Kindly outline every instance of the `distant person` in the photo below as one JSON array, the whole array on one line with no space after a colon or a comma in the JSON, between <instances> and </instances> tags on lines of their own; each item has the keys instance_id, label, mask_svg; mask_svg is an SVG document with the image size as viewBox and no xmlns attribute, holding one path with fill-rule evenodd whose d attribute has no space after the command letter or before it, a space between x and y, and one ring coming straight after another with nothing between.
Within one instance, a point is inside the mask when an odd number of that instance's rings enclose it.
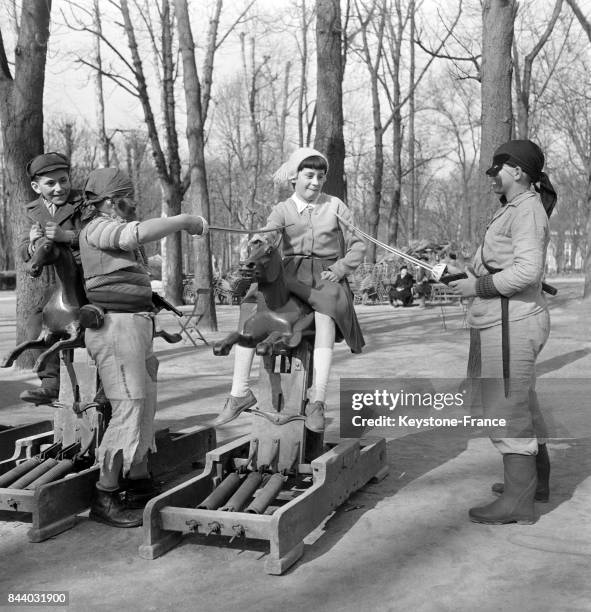
<instances>
[{"instance_id":1,"label":"distant person","mask_svg":"<svg viewBox=\"0 0 591 612\"><path fill-rule=\"evenodd\" d=\"M412 288L414 284L414 277L408 273L408 269L406 265L403 265L400 269L399 273L389 291L389 300L391 305L396 308L401 306L406 307L412 305L413 301Z\"/></svg>"},{"instance_id":2,"label":"distant person","mask_svg":"<svg viewBox=\"0 0 591 612\"><path fill-rule=\"evenodd\" d=\"M51 152L34 157L27 165L26 169L33 190L39 197L25 205L27 226L20 238L18 251L23 261L28 262L36 248L38 239L45 237L70 246L77 263L80 263L78 239L80 229L83 199L79 192L71 188L69 159L61 153ZM42 383L39 388L23 391L20 396L21 400L37 404L49 404L58 399L60 383L60 374L59 353L47 359L44 368L37 373ZM27 322L27 340L35 339L40 335L42 327L42 311L56 287L56 279L53 266L45 266L41 277L45 284L45 289L41 300L37 301Z\"/></svg>"},{"instance_id":3,"label":"distant person","mask_svg":"<svg viewBox=\"0 0 591 612\"><path fill-rule=\"evenodd\" d=\"M474 258L467 279L455 281L449 284L459 296L474 298L468 310L468 322L471 328L471 355L478 363L482 380L482 402L485 418L507 419L507 426L499 428L490 439L503 456L504 482L500 487L501 496L490 504L470 509L469 516L473 522L490 524L531 523L535 521L534 500L548 501L550 464L546 446L547 433L539 408L535 391L535 367L537 358L549 336L550 320L546 300L542 292L542 282L549 239L549 218L557 199L555 191L543 170L545 159L541 149L530 140L510 140L495 150L492 165L487 171L493 192L498 195L501 203L488 226L483 241Z\"/></svg>"}]
</instances>

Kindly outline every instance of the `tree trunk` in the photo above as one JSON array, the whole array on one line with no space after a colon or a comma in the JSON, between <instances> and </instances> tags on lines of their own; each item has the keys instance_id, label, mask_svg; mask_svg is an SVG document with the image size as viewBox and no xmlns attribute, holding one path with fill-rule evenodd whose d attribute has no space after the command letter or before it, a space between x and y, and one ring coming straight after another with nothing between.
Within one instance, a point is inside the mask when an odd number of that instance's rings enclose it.
<instances>
[{"instance_id":1,"label":"tree trunk","mask_svg":"<svg viewBox=\"0 0 591 612\"><path fill-rule=\"evenodd\" d=\"M489 181L485 173L491 164L494 151L497 147L511 138L513 119L511 99L512 60L511 53L517 4L516 0L484 0L482 12L483 22L483 32L481 82L482 131L479 170L479 190L478 207L476 211L476 236L480 235L485 227L487 218L498 205L498 199L491 194Z\"/></svg>"},{"instance_id":2,"label":"tree trunk","mask_svg":"<svg viewBox=\"0 0 591 612\"><path fill-rule=\"evenodd\" d=\"M168 164L161 145L151 104L145 76L127 0L121 0L120 6L133 64L134 76L136 80L138 97L141 103L147 128L158 178L167 197L164 201L163 211L168 215L178 214L182 197L178 195L181 191L180 166L178 159L178 143L176 139L176 125L174 119L174 97L170 92L174 84L174 70L172 64L171 38L172 34L167 0L162 2L161 17L163 52L163 66L162 93L166 138L169 160ZM174 304L180 304L182 300L182 259L180 245L180 238L176 236L162 242L163 274L163 287L166 297ZM176 193L174 197L170 196L171 192Z\"/></svg>"},{"instance_id":3,"label":"tree trunk","mask_svg":"<svg viewBox=\"0 0 591 612\"><path fill-rule=\"evenodd\" d=\"M168 0L162 0L161 11L162 39L162 92L164 123L166 134L166 147L168 154L168 174L166 181L165 216L174 216L181 213L181 205L183 198L183 191L181 177L181 166L177 133L175 111L175 74L173 41L173 22L170 10L170 4ZM166 296L175 304L182 304L182 276L183 270L181 233L177 232L166 237L162 242L162 252L166 253L165 266L163 264L163 288Z\"/></svg>"},{"instance_id":4,"label":"tree trunk","mask_svg":"<svg viewBox=\"0 0 591 612\"><path fill-rule=\"evenodd\" d=\"M189 150L190 186L186 197L191 204L192 213L211 218L204 150L205 141L204 134L206 116L202 102L201 86L195 60L195 46L189 18L187 0L175 0L179 44L183 65L183 77L187 114L187 137ZM213 281L210 240L209 236L204 239L195 239L194 288L213 288ZM204 71L211 76L212 66L208 63L213 61L213 52L215 45L218 20L222 2L218 0L217 4L216 17L210 24L207 59ZM217 331L217 322L213 290L211 290L207 312L203 319L204 328Z\"/></svg>"},{"instance_id":5,"label":"tree trunk","mask_svg":"<svg viewBox=\"0 0 591 612\"><path fill-rule=\"evenodd\" d=\"M415 158L415 49L414 45L415 29L415 5L414 0L410 0L409 10L410 14L410 42L409 93L409 123L408 146L409 179L410 183L409 208L409 238L414 239L418 238L418 228L416 223L418 212L417 208L416 185L417 176Z\"/></svg>"},{"instance_id":6,"label":"tree trunk","mask_svg":"<svg viewBox=\"0 0 591 612\"><path fill-rule=\"evenodd\" d=\"M11 74L0 31L0 118L4 147L3 151L9 197L9 218L12 231L11 238L12 249L15 254L20 233L26 229L22 206L34 197L25 169L26 163L33 157L43 152L43 97L45 70L51 6L51 0L23 0L20 27L15 54L14 79ZM40 281L30 279L20 258L15 256L17 277L17 343L27 339L28 321L45 288ZM21 367L30 368L33 364L32 352L28 351L16 363Z\"/></svg>"},{"instance_id":7,"label":"tree trunk","mask_svg":"<svg viewBox=\"0 0 591 612\"><path fill-rule=\"evenodd\" d=\"M530 101L532 70L533 62L549 38L553 30L561 11L563 0L556 0L552 16L548 22L545 30L533 48L532 51L525 56L523 66L523 74L521 74L517 49L515 43L513 46L514 50L513 55L515 74L515 83L517 106L517 124L516 137L520 139L525 139L529 138ZM541 92L536 93L540 96Z\"/></svg>"},{"instance_id":8,"label":"tree trunk","mask_svg":"<svg viewBox=\"0 0 591 612\"><path fill-rule=\"evenodd\" d=\"M398 242L399 230L400 207L401 203L402 181L402 119L399 106L394 112L392 123L393 137L392 160L392 191L388 222L388 244L396 246Z\"/></svg>"},{"instance_id":9,"label":"tree trunk","mask_svg":"<svg viewBox=\"0 0 591 612\"><path fill-rule=\"evenodd\" d=\"M9 207L8 174L3 163L0 172L0 270L9 270L14 269L14 260L11 242L11 229L9 221L9 216L10 212Z\"/></svg>"},{"instance_id":10,"label":"tree trunk","mask_svg":"<svg viewBox=\"0 0 591 612\"><path fill-rule=\"evenodd\" d=\"M301 0L300 10L301 12L301 28L302 38L300 62L301 60L300 73L300 83L298 91L298 112L297 116L298 128L298 139L299 147L308 146L308 141L304 138L307 133L309 124L307 120L308 115L307 96L308 43L308 27L309 23L307 18L305 0Z\"/></svg>"},{"instance_id":11,"label":"tree trunk","mask_svg":"<svg viewBox=\"0 0 591 612\"><path fill-rule=\"evenodd\" d=\"M379 86L380 67L383 51L382 41L386 18L385 7L381 7L377 29L377 48L372 59L371 46L368 36L368 26L374 11L372 6L372 12L366 15L362 15L357 5L357 13L360 24L363 43L363 54L370 78L374 140L374 168L372 185L373 193L367 212L368 230L370 234L378 238L380 219L380 208L382 201L384 163L383 141L384 131L381 114ZM376 245L370 241L367 246L367 252L366 257L369 262L376 263Z\"/></svg>"},{"instance_id":12,"label":"tree trunk","mask_svg":"<svg viewBox=\"0 0 591 612\"><path fill-rule=\"evenodd\" d=\"M392 182L390 204L388 219L388 243L394 245L398 244L402 188L402 167L403 129L401 109L403 105L400 81L400 72L402 53L402 41L406 21L402 14L402 6L400 0L396 0L395 9L397 21L390 20L387 25L389 38L390 62L389 75L392 82L392 90L390 98L392 133Z\"/></svg>"},{"instance_id":13,"label":"tree trunk","mask_svg":"<svg viewBox=\"0 0 591 612\"><path fill-rule=\"evenodd\" d=\"M330 166L326 183L324 188L325 192L344 200L346 199L344 169L345 147L343 131L342 84L343 78L342 33L340 4L339 0L317 0L316 34L317 44L317 91L316 114L316 132L314 147L326 155Z\"/></svg>"},{"instance_id":14,"label":"tree trunk","mask_svg":"<svg viewBox=\"0 0 591 612\"><path fill-rule=\"evenodd\" d=\"M586 233L587 239L587 252L584 263L584 270L585 278L583 296L585 298L591 298L591 248L588 247L591 245L591 174L588 178L586 198L587 204L587 229ZM567 0L567 1L588 37L591 44L591 22L586 18L575 0Z\"/></svg>"},{"instance_id":15,"label":"tree trunk","mask_svg":"<svg viewBox=\"0 0 591 612\"><path fill-rule=\"evenodd\" d=\"M95 61L96 65L99 69L95 71L94 77L97 108L96 113L99 148L99 163L101 167L109 167L110 159L110 141L106 132L104 95L103 86L101 43L102 24L99 6L99 0L94 0L93 8L94 18L94 28L99 35L94 37L94 47Z\"/></svg>"}]
</instances>

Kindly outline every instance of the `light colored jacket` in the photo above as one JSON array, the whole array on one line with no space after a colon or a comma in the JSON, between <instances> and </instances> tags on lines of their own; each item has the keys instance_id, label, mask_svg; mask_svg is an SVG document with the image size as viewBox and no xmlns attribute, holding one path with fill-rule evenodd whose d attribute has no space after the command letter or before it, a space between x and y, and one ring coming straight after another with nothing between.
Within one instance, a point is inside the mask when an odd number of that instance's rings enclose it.
<instances>
[{"instance_id":1,"label":"light colored jacket","mask_svg":"<svg viewBox=\"0 0 591 612\"><path fill-rule=\"evenodd\" d=\"M538 194L532 191L527 191L497 210L488 226L483 243L483 247L478 249L473 260L473 268L477 276L483 276L488 272L482 261L482 256L489 267L503 270L493 275L493 283L500 294L509 297L509 320L514 321L528 317L547 309L547 304L541 288L549 239L549 227L547 215ZM501 324L501 312L500 297L490 298L475 297L468 311L468 322L471 327L479 329Z\"/></svg>"},{"instance_id":2,"label":"light colored jacket","mask_svg":"<svg viewBox=\"0 0 591 612\"><path fill-rule=\"evenodd\" d=\"M349 222L353 223L352 213L340 199L326 194L321 193L312 210L304 210L300 213L294 200L290 198L274 206L268 218L265 229L288 225L282 232L283 237L282 250L284 256L298 255L326 259L337 258L336 262L328 267L341 278L351 273L362 263L366 250L365 243L336 218L335 212ZM279 239L280 231L276 235L270 235L268 239Z\"/></svg>"}]
</instances>

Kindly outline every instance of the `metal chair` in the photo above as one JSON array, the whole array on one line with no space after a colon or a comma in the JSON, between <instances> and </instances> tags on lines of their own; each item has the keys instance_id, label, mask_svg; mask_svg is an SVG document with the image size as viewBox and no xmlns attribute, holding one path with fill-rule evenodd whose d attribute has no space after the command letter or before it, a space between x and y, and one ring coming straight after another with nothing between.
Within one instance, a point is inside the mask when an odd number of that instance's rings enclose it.
<instances>
[{"instance_id":1,"label":"metal chair","mask_svg":"<svg viewBox=\"0 0 591 612\"><path fill-rule=\"evenodd\" d=\"M176 307L180 310L184 317L175 317L179 326L181 335L183 335L197 348L196 339L202 341L209 346L209 343L199 329L199 325L206 312L208 305L208 299L211 290L208 288L199 288L195 290L195 299L194 304Z\"/></svg>"}]
</instances>

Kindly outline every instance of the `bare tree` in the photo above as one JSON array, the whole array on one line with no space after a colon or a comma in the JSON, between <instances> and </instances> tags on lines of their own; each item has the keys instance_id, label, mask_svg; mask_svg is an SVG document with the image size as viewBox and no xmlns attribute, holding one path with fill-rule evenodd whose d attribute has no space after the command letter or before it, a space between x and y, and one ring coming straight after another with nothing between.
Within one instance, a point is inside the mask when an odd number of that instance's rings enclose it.
<instances>
[{"instance_id":1,"label":"bare tree","mask_svg":"<svg viewBox=\"0 0 591 612\"><path fill-rule=\"evenodd\" d=\"M306 9L305 0L300 0L300 19L301 41L298 45L300 50L300 82L298 90L297 118L298 120L298 139L299 147L309 146L311 137L311 132L316 116L316 106L310 118L309 113L308 92L307 79L309 58L308 47L308 34L313 14Z\"/></svg>"},{"instance_id":2,"label":"bare tree","mask_svg":"<svg viewBox=\"0 0 591 612\"><path fill-rule=\"evenodd\" d=\"M328 158L330 167L325 187L326 192L345 200L346 196L344 168L345 148L343 128L342 84L344 75L343 36L341 17L340 0L316 0L317 81L316 124L315 148L323 152Z\"/></svg>"},{"instance_id":3,"label":"bare tree","mask_svg":"<svg viewBox=\"0 0 591 612\"><path fill-rule=\"evenodd\" d=\"M408 146L410 192L409 199L409 235L411 239L417 239L417 201L416 197L417 185L417 176L415 164L415 117L416 113L415 102L415 73L416 69L415 50L415 35L416 31L415 14L415 0L410 0L409 4L410 22L409 64L409 123Z\"/></svg>"},{"instance_id":4,"label":"bare tree","mask_svg":"<svg viewBox=\"0 0 591 612\"><path fill-rule=\"evenodd\" d=\"M99 0L94 0L93 7L94 27L98 35L94 37L94 61L97 68L94 75L96 100L97 104L97 126L100 155L100 164L104 167L108 167L110 162L110 156L111 140L107 133L105 118L105 109L103 79L103 66L101 48L102 26L101 16L99 6Z\"/></svg>"},{"instance_id":5,"label":"bare tree","mask_svg":"<svg viewBox=\"0 0 591 612\"><path fill-rule=\"evenodd\" d=\"M51 1L23 0L14 60L14 77L5 51L3 35L0 27L0 120L2 132L4 164L7 171L6 182L9 194L9 218L11 231L8 235L15 253L19 234L25 229L22 205L33 198L30 183L25 171L26 164L32 157L43 152L43 96L51 5ZM40 282L33 283L25 272L24 263L16 258L17 284L17 343L27 338L28 321L35 303L42 299L44 288ZM28 350L18 362L21 367L30 367L33 363L33 354Z\"/></svg>"},{"instance_id":6,"label":"bare tree","mask_svg":"<svg viewBox=\"0 0 591 612\"><path fill-rule=\"evenodd\" d=\"M486 215L498 205L498 201L492 197L485 171L490 165L494 150L501 144L511 138L513 119L511 96L512 66L511 53L517 4L516 0L484 0L482 7L482 54L481 77L481 121L482 125L479 170L480 188L479 208L476 221L478 227L483 227Z\"/></svg>"},{"instance_id":7,"label":"bare tree","mask_svg":"<svg viewBox=\"0 0 591 612\"><path fill-rule=\"evenodd\" d=\"M530 52L525 55L522 68L519 64L519 54L516 40L513 41L513 55L514 79L517 101L517 111L516 134L519 139L527 139L529 135L530 100L533 62L540 52L548 40L553 30L562 8L563 0L556 0L551 18L547 23L544 31ZM542 94L547 85L548 80L536 91L538 99Z\"/></svg>"},{"instance_id":8,"label":"bare tree","mask_svg":"<svg viewBox=\"0 0 591 612\"><path fill-rule=\"evenodd\" d=\"M591 295L591 248L588 247L591 245L591 168L588 168L586 197L587 203L587 252L585 260L585 271L584 298L588 299ZM591 44L591 22L583 13L575 0L567 0L568 3L588 37ZM587 151L589 151L589 140L587 140Z\"/></svg>"},{"instance_id":9,"label":"bare tree","mask_svg":"<svg viewBox=\"0 0 591 612\"><path fill-rule=\"evenodd\" d=\"M435 57L439 57L441 50L452 35L462 12L462 1L458 3L457 12L451 22L446 25L446 31L439 42L436 49L428 51L430 56L416 76L414 69L409 71L412 79L406 94L403 88L402 80L404 68L404 36L416 8L416 3L412 0L407 3L402 0L373 0L369 6L365 5L365 11L373 26L375 43L374 47L383 53L382 70L376 56L373 60L366 52L364 60L368 66L370 74L370 80L380 84L380 89L388 103L388 116L383 120L376 115L376 90L372 84L372 98L374 121L374 133L383 135L391 127L392 154L390 179L388 187L388 242L395 244L398 240L402 194L403 178L406 172L403 168L403 156L404 130L402 109L414 96L415 92ZM380 223L380 209L375 197L371 208L369 232L376 234ZM414 174L415 164L413 148L410 147L409 169ZM381 164L377 162L374 180L384 173L379 171ZM360 29L363 37L370 30L362 24ZM412 26L410 45L414 49L415 40ZM378 182L373 192L383 191L383 186ZM375 141L377 148L384 147L376 135ZM412 103L412 113L414 118L414 103ZM380 154L376 153L376 160L380 159ZM411 64L413 64L413 53L411 53ZM359 1L356 6L363 4Z\"/></svg>"},{"instance_id":10,"label":"bare tree","mask_svg":"<svg viewBox=\"0 0 591 612\"><path fill-rule=\"evenodd\" d=\"M383 56L383 39L386 20L385 2L381 2L379 11L375 1L369 9L365 8L360 1L356 1L355 6L362 42L361 54L369 72L372 107L374 146L373 183L373 197L367 212L367 217L369 233L378 236L379 219L382 197L384 166L384 148L383 141L386 128L383 124L382 118L380 96L380 69ZM367 258L371 263L376 261L376 244L368 243ZM376 48L372 57L371 43L368 31L370 27L375 28Z\"/></svg>"},{"instance_id":11,"label":"bare tree","mask_svg":"<svg viewBox=\"0 0 591 612\"><path fill-rule=\"evenodd\" d=\"M187 196L190 202L193 213L210 217L210 206L205 159L205 127L211 94L214 56L218 45L217 40L220 14L222 9L222 0L217 0L210 22L203 71L203 82L200 78L195 61L195 47L186 0L175 0L180 51L182 58L184 87L187 111L187 138L189 147L190 185ZM208 238L195 241L195 287L213 287L213 280L210 243ZM207 314L203 322L209 329L216 330L217 326L213 292L211 291Z\"/></svg>"},{"instance_id":12,"label":"bare tree","mask_svg":"<svg viewBox=\"0 0 591 612\"><path fill-rule=\"evenodd\" d=\"M88 32L105 45L119 62L119 68L97 63L98 55L92 58L79 57L77 61L112 81L140 102L143 112L158 180L162 191L162 213L168 216L179 214L186 184L182 176L176 125L174 90L175 71L173 38L174 22L169 0L161 0L157 7L160 30L160 52L158 56L160 64L157 68L162 73L159 79L164 128L164 137L162 142L152 104L136 31L137 23L144 24L152 41L157 38L149 15L150 5L140 6L138 0L133 0L136 10L132 16L128 0L110 1L120 12L123 21L118 24L123 30L128 44L130 59L125 56L119 44L109 39L102 29L95 29L100 22L94 13L81 5L70 3L77 14L84 12L92 21L94 26L86 26L78 20L76 24L66 23L74 30ZM176 304L182 303L182 264L180 235L176 233L162 240L163 272L163 286L167 298Z\"/></svg>"}]
</instances>

